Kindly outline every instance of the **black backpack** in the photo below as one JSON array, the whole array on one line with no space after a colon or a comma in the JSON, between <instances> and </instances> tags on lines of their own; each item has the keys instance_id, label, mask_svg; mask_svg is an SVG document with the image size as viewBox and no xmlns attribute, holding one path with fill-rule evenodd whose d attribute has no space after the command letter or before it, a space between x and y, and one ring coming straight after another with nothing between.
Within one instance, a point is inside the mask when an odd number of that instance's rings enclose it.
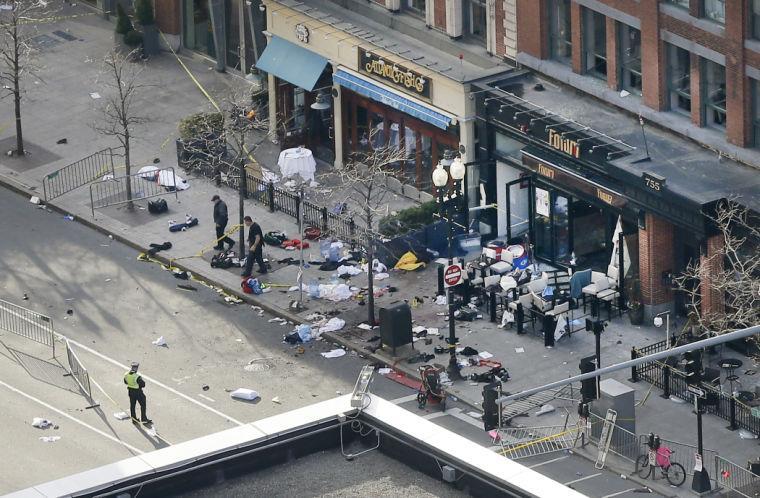
<instances>
[{"instance_id":1,"label":"black backpack","mask_svg":"<svg viewBox=\"0 0 760 498\"><path fill-rule=\"evenodd\" d=\"M160 198L153 201L149 201L148 206L148 211L152 214L159 214L168 211L168 205L165 199Z\"/></svg>"}]
</instances>

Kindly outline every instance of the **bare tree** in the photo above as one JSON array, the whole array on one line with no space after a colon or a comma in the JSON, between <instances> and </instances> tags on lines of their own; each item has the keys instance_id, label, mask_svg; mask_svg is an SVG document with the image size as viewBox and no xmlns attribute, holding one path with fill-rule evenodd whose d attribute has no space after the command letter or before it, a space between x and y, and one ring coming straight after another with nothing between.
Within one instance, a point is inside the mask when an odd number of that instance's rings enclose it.
<instances>
[{"instance_id":1,"label":"bare tree","mask_svg":"<svg viewBox=\"0 0 760 498\"><path fill-rule=\"evenodd\" d=\"M385 186L387 176L392 176L398 173L399 167L407 158L404 149L394 145L390 144L378 146L367 152L353 154L348 161L338 173L342 184L340 195L353 206L357 206L360 214L360 219L367 243L368 279L368 324L375 325L374 300L374 274L372 269L375 256L375 234L374 227L376 220L379 216L387 214L388 205L385 200L388 192ZM369 143L375 143L379 142L371 137Z\"/></svg>"},{"instance_id":2,"label":"bare tree","mask_svg":"<svg viewBox=\"0 0 760 498\"><path fill-rule=\"evenodd\" d=\"M760 323L760 217L734 200L724 200L717 204L714 216L710 217L718 233L718 249L712 254L688 265L683 274L674 279L676 288L684 293L692 310L692 317L701 332L717 335Z\"/></svg>"},{"instance_id":3,"label":"bare tree","mask_svg":"<svg viewBox=\"0 0 760 498\"><path fill-rule=\"evenodd\" d=\"M54 9L46 0L11 0L0 6L0 98L13 97L16 131L16 147L15 154L20 156L25 155L23 138L21 104L24 91L22 84L24 78L28 75L33 74L41 80L37 74L38 68L35 63L35 56L36 52L30 40L37 34L35 24L44 18L52 15Z\"/></svg>"},{"instance_id":4,"label":"bare tree","mask_svg":"<svg viewBox=\"0 0 760 498\"><path fill-rule=\"evenodd\" d=\"M141 62L132 62L139 60L136 50L124 55L115 50L104 57L103 70L104 82L107 88L104 96L101 110L104 122L95 125L95 129L104 135L116 137L124 150L125 173L128 178L131 174L131 145L135 135L135 128L149 121L148 117L143 114L139 108L140 95L146 86L139 81L145 65ZM131 180L126 181L128 209L133 209Z\"/></svg>"}]
</instances>

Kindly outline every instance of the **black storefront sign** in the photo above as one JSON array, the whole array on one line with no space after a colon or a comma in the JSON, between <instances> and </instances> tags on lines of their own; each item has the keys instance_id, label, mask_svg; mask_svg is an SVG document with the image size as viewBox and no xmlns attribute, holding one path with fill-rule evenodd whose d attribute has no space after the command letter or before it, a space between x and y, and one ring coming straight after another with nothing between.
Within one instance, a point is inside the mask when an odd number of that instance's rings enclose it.
<instances>
[{"instance_id":1,"label":"black storefront sign","mask_svg":"<svg viewBox=\"0 0 760 498\"><path fill-rule=\"evenodd\" d=\"M430 99L431 93L431 80L416 72L411 70L404 66L389 60L382 56L360 48L359 51L359 67L360 71L384 82L390 83L413 95Z\"/></svg>"},{"instance_id":2,"label":"black storefront sign","mask_svg":"<svg viewBox=\"0 0 760 498\"><path fill-rule=\"evenodd\" d=\"M523 165L538 174L539 176L549 180L553 183L566 188L570 188L618 209L621 209L627 205L627 199L618 193L591 182L582 177L575 174L522 151Z\"/></svg>"}]
</instances>

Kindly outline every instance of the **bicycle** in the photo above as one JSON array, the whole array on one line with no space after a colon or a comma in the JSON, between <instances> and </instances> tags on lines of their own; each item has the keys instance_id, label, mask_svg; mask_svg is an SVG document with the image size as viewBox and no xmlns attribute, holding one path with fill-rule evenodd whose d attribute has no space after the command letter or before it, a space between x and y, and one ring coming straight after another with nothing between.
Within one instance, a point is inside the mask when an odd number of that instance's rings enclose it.
<instances>
[{"instance_id":1,"label":"bicycle","mask_svg":"<svg viewBox=\"0 0 760 498\"><path fill-rule=\"evenodd\" d=\"M661 470L661 475L666 478L671 485L676 486L682 485L686 479L686 475L684 467L679 463L671 461L670 457L675 452L666 446L660 446L660 437L650 433L649 440L647 444L648 450L646 454L639 455L636 461L636 470L639 477L646 479L651 475L656 480L655 469L658 466Z\"/></svg>"}]
</instances>

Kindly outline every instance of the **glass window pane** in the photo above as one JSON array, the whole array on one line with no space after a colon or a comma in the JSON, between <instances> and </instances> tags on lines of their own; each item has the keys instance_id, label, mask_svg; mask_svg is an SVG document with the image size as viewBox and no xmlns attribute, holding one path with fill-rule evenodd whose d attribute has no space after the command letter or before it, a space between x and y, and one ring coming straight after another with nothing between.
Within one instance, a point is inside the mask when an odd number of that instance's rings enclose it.
<instances>
[{"instance_id":1,"label":"glass window pane","mask_svg":"<svg viewBox=\"0 0 760 498\"><path fill-rule=\"evenodd\" d=\"M550 260L552 255L551 240L550 195L549 191L543 188L535 187L534 212L534 231L536 256Z\"/></svg>"},{"instance_id":2,"label":"glass window pane","mask_svg":"<svg viewBox=\"0 0 760 498\"><path fill-rule=\"evenodd\" d=\"M760 0L752 0L750 7L750 36L756 39L760 40Z\"/></svg>"},{"instance_id":3,"label":"glass window pane","mask_svg":"<svg viewBox=\"0 0 760 498\"><path fill-rule=\"evenodd\" d=\"M431 136L423 133L421 133L421 171L418 177L418 188L421 190L430 191L432 188L432 140Z\"/></svg>"},{"instance_id":4,"label":"glass window pane","mask_svg":"<svg viewBox=\"0 0 760 498\"><path fill-rule=\"evenodd\" d=\"M554 238L555 260L561 262L569 262L570 258L570 234L569 229L568 202L568 198L562 195L555 194L553 206Z\"/></svg>"},{"instance_id":5,"label":"glass window pane","mask_svg":"<svg viewBox=\"0 0 760 498\"><path fill-rule=\"evenodd\" d=\"M725 127L726 115L726 97L725 68L722 66L711 61L703 60L702 75L705 92L703 99L703 110L705 118L705 125L712 126Z\"/></svg>"},{"instance_id":6,"label":"glass window pane","mask_svg":"<svg viewBox=\"0 0 760 498\"><path fill-rule=\"evenodd\" d=\"M720 23L725 23L725 0L703 0L703 5L702 3L704 17Z\"/></svg>"},{"instance_id":7,"label":"glass window pane","mask_svg":"<svg viewBox=\"0 0 760 498\"><path fill-rule=\"evenodd\" d=\"M304 126L305 122L304 106L305 98L304 89L293 86L293 123L294 127L298 128L302 128Z\"/></svg>"},{"instance_id":8,"label":"glass window pane","mask_svg":"<svg viewBox=\"0 0 760 498\"><path fill-rule=\"evenodd\" d=\"M670 3L686 9L689 9L689 0L668 0L668 3Z\"/></svg>"},{"instance_id":9,"label":"glass window pane","mask_svg":"<svg viewBox=\"0 0 760 498\"><path fill-rule=\"evenodd\" d=\"M668 44L668 77L670 96L670 104L671 110L680 111L690 113L691 109L690 74L690 53L682 48Z\"/></svg>"},{"instance_id":10,"label":"glass window pane","mask_svg":"<svg viewBox=\"0 0 760 498\"><path fill-rule=\"evenodd\" d=\"M642 91L641 58L641 32L637 29L618 22L619 30L620 63L621 69L621 82L622 88L632 93L641 95Z\"/></svg>"},{"instance_id":11,"label":"glass window pane","mask_svg":"<svg viewBox=\"0 0 760 498\"><path fill-rule=\"evenodd\" d=\"M572 46L570 7L570 0L552 0L550 4L550 43L551 57L567 64L571 64Z\"/></svg>"},{"instance_id":12,"label":"glass window pane","mask_svg":"<svg viewBox=\"0 0 760 498\"><path fill-rule=\"evenodd\" d=\"M754 140L753 142L755 147L760 147L760 80L751 80L752 84L752 89L751 87L753 106L754 110L752 116L752 121Z\"/></svg>"},{"instance_id":13,"label":"glass window pane","mask_svg":"<svg viewBox=\"0 0 760 498\"><path fill-rule=\"evenodd\" d=\"M584 8L583 38L584 42L584 56L585 69L588 74L602 79L606 79L607 72L606 43L606 16Z\"/></svg>"},{"instance_id":14,"label":"glass window pane","mask_svg":"<svg viewBox=\"0 0 760 498\"><path fill-rule=\"evenodd\" d=\"M410 11L416 14L425 16L426 6L426 0L407 0L406 5Z\"/></svg>"}]
</instances>

